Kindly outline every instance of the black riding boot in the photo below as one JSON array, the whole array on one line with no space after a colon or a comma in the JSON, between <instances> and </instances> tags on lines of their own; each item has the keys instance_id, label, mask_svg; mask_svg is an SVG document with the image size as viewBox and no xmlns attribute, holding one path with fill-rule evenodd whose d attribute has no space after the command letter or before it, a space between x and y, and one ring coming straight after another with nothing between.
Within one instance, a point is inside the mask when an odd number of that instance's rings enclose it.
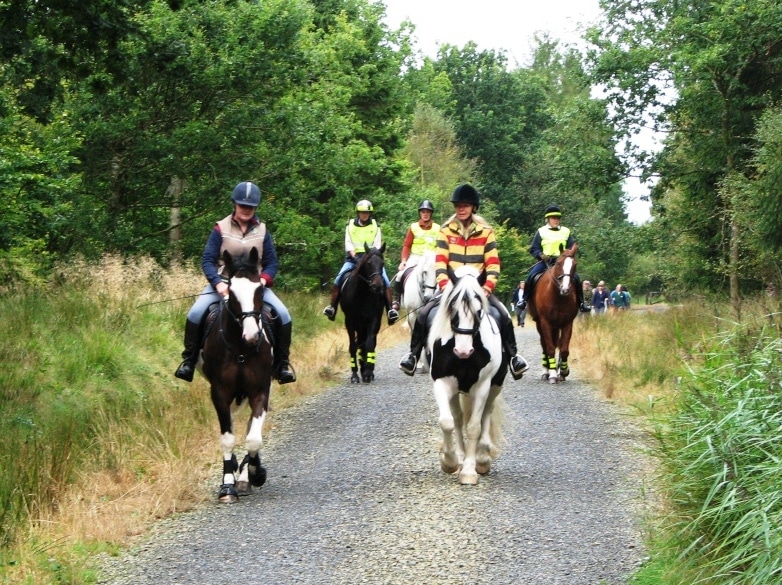
<instances>
[{"instance_id":1,"label":"black riding boot","mask_svg":"<svg viewBox=\"0 0 782 585\"><path fill-rule=\"evenodd\" d=\"M275 367L274 369L277 381L281 384L291 383L296 381L296 375L289 361L290 348L292 333L292 321L281 326L275 350Z\"/></svg>"},{"instance_id":2,"label":"black riding boot","mask_svg":"<svg viewBox=\"0 0 782 585\"><path fill-rule=\"evenodd\" d=\"M184 360L175 372L175 377L190 382L193 380L195 369L198 359L200 348L200 324L194 323L186 319L184 339L184 350L182 354Z\"/></svg>"},{"instance_id":3,"label":"black riding boot","mask_svg":"<svg viewBox=\"0 0 782 585\"><path fill-rule=\"evenodd\" d=\"M393 291L392 308L398 309L402 293L403 287L403 282L401 279L393 281Z\"/></svg>"},{"instance_id":4,"label":"black riding boot","mask_svg":"<svg viewBox=\"0 0 782 585\"><path fill-rule=\"evenodd\" d=\"M522 378L523 374L528 368L527 362L522 356L517 353L517 347L513 325L512 318L502 316L501 321L501 334L503 341L503 346L510 357L509 366L509 370L514 380L518 380Z\"/></svg>"},{"instance_id":5,"label":"black riding boot","mask_svg":"<svg viewBox=\"0 0 782 585\"><path fill-rule=\"evenodd\" d=\"M332 289L330 301L329 305L324 308L323 313L327 316L329 320L334 321L336 314L336 310L338 305L338 301L340 293L340 286L335 284Z\"/></svg>"},{"instance_id":6,"label":"black riding boot","mask_svg":"<svg viewBox=\"0 0 782 585\"><path fill-rule=\"evenodd\" d=\"M408 375L413 376L415 372L417 361L425 344L427 335L426 324L417 319L415 322L411 338L410 353L406 354L399 363L399 368Z\"/></svg>"},{"instance_id":7,"label":"black riding boot","mask_svg":"<svg viewBox=\"0 0 782 585\"><path fill-rule=\"evenodd\" d=\"M399 318L398 310L399 306L392 298L392 290L390 287L386 287L385 291L387 314L388 321L389 325L393 325Z\"/></svg>"}]
</instances>

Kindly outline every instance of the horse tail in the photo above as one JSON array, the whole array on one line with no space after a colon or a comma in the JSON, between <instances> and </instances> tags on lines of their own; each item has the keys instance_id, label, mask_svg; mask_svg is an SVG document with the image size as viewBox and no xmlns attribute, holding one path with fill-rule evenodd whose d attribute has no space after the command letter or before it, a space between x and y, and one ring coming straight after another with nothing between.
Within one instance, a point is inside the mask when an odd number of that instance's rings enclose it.
<instances>
[{"instance_id":1,"label":"horse tail","mask_svg":"<svg viewBox=\"0 0 782 585\"><path fill-rule=\"evenodd\" d=\"M493 459L498 457L503 446L507 444L504 432L504 426L507 421L506 413L509 408L501 391L494 400L492 412L490 418L490 436L492 444L490 451L490 455Z\"/></svg>"}]
</instances>

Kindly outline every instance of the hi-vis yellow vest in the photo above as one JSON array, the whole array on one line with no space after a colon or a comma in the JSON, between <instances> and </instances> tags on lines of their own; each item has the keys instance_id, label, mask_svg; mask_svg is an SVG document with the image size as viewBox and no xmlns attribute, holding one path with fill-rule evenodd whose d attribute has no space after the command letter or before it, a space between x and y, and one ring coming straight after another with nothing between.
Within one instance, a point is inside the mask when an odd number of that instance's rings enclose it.
<instances>
[{"instance_id":1,"label":"hi-vis yellow vest","mask_svg":"<svg viewBox=\"0 0 782 585\"><path fill-rule=\"evenodd\" d=\"M560 255L560 245L567 246L567 242L570 234L569 228L561 227L557 230L553 230L547 225L540 228L538 231L541 237L541 245L543 254L554 257Z\"/></svg>"},{"instance_id":2,"label":"hi-vis yellow vest","mask_svg":"<svg viewBox=\"0 0 782 585\"><path fill-rule=\"evenodd\" d=\"M355 247L357 255L365 253L365 244L372 248L377 234L378 228L377 223L373 218L368 225L362 226L357 225L356 220L354 219L349 221L348 229L348 233L351 241Z\"/></svg>"},{"instance_id":3,"label":"hi-vis yellow vest","mask_svg":"<svg viewBox=\"0 0 782 585\"><path fill-rule=\"evenodd\" d=\"M418 222L411 224L410 229L413 235L413 240L410 251L410 255L422 256L428 251L436 251L437 236L441 226L436 223L432 223L430 230L425 230L420 226Z\"/></svg>"}]
</instances>

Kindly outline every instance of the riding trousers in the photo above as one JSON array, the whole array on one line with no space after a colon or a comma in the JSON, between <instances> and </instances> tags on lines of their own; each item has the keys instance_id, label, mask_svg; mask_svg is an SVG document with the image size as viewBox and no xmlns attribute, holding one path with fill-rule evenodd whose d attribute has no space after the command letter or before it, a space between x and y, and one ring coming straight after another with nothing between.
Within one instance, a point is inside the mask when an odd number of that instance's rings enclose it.
<instances>
[{"instance_id":1,"label":"riding trousers","mask_svg":"<svg viewBox=\"0 0 782 585\"><path fill-rule=\"evenodd\" d=\"M209 283L202 293L196 300L187 315L187 320L196 324L200 324L210 305L222 301L221 296ZM282 324L286 324L291 322L291 315L287 308L271 289L266 288L264 292L263 299L264 303L268 303L278 314Z\"/></svg>"}]
</instances>

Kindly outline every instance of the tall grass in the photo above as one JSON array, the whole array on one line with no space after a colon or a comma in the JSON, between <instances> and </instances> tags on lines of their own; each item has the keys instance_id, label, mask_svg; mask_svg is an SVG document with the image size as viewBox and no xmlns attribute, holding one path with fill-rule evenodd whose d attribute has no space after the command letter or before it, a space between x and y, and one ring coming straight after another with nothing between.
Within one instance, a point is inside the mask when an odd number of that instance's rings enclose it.
<instances>
[{"instance_id":1,"label":"tall grass","mask_svg":"<svg viewBox=\"0 0 782 585\"><path fill-rule=\"evenodd\" d=\"M96 551L113 552L149 528L153 521L212 498L220 460L217 422L206 381L198 374L191 385L174 379L173 371L179 363L184 317L194 298L204 287L203 275L194 268L175 267L164 270L147 259L130 261L109 255L96 265L77 261L61 268L54 283L47 289L3 292L0 299L3 317L0 334L0 486L0 583L68 583L73 585L94 582L87 558ZM285 408L348 375L347 339L342 328L327 321L320 313L325 300L316 296L280 292L294 317L292 360L299 376L296 384L272 387L271 409ZM381 344L397 343L408 335L399 326L380 333ZM239 422L237 432L241 441L244 424Z\"/></svg>"},{"instance_id":2,"label":"tall grass","mask_svg":"<svg viewBox=\"0 0 782 585\"><path fill-rule=\"evenodd\" d=\"M649 519L648 544L652 557L633 579L635 584L740 584L767 585L782 583L782 344L780 340L778 314L769 311L768 298L745 312L742 323L735 323L720 313L721 308L694 303L655 315L639 312L583 322L578 334L577 351L582 359L601 362L607 395L620 402L641 407L653 432L652 450L659 463L658 485L664 501Z\"/></svg>"}]
</instances>

